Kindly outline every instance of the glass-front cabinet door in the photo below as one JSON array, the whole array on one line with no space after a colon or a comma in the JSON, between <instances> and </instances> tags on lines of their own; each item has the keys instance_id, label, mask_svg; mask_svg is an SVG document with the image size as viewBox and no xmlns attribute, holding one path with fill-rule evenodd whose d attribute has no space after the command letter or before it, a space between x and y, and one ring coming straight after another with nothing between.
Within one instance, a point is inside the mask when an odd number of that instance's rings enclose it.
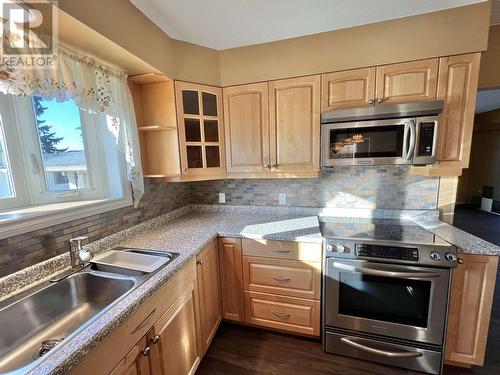
<instances>
[{"instance_id":1,"label":"glass-front cabinet door","mask_svg":"<svg viewBox=\"0 0 500 375\"><path fill-rule=\"evenodd\" d=\"M179 131L182 174L190 176L204 176L225 177L225 171L224 135L222 101L222 89L208 86L176 81L176 100Z\"/></svg>"}]
</instances>

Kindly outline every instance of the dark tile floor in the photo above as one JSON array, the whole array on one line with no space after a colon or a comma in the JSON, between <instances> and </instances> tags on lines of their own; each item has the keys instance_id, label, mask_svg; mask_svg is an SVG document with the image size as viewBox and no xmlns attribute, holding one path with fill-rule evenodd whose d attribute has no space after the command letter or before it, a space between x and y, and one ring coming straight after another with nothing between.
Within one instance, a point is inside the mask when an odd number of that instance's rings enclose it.
<instances>
[{"instance_id":1,"label":"dark tile floor","mask_svg":"<svg viewBox=\"0 0 500 375\"><path fill-rule=\"evenodd\" d=\"M198 375L217 375L222 374L233 375L255 375L259 374L270 375L322 375L331 374L354 375L411 375L422 374L401 369L329 354L323 352L319 341L226 323L223 323L213 341L197 372ZM500 288L496 288L495 294L485 366L468 369L463 369L455 367L445 367L443 375L500 375ZM484 239L500 246L500 216L483 212L471 207L457 207L455 215L455 225L460 228ZM500 277L497 275L497 285L500 285Z\"/></svg>"}]
</instances>

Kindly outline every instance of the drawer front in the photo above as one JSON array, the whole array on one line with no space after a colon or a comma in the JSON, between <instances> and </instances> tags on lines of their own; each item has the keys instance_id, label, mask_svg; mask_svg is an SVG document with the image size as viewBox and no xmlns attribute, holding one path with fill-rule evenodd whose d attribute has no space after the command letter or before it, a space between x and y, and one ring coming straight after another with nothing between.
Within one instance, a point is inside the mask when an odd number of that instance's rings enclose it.
<instances>
[{"instance_id":1,"label":"drawer front","mask_svg":"<svg viewBox=\"0 0 500 375\"><path fill-rule=\"evenodd\" d=\"M321 279L321 263L316 262L278 259L244 256L243 262L244 290L277 294L293 297L316 299L320 299Z\"/></svg>"},{"instance_id":2,"label":"drawer front","mask_svg":"<svg viewBox=\"0 0 500 375\"><path fill-rule=\"evenodd\" d=\"M287 297L268 294L245 291L245 303L246 321L250 324L313 336L319 336L320 328L320 302L318 301Z\"/></svg>"},{"instance_id":3,"label":"drawer front","mask_svg":"<svg viewBox=\"0 0 500 375\"><path fill-rule=\"evenodd\" d=\"M318 243L291 242L287 241L273 241L263 240L243 239L242 242L243 255L250 256L266 257L275 258L321 262L322 256L322 244Z\"/></svg>"}]
</instances>

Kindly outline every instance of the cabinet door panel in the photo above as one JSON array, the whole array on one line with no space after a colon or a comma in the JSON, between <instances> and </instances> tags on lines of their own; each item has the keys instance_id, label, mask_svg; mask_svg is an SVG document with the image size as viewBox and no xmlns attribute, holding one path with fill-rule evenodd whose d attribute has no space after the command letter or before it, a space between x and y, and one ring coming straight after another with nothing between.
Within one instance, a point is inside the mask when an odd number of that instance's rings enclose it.
<instances>
[{"instance_id":1,"label":"cabinet door panel","mask_svg":"<svg viewBox=\"0 0 500 375\"><path fill-rule=\"evenodd\" d=\"M381 100L385 103L394 103L415 101L422 100L435 100L437 91L438 59L431 59L381 66L377 67L376 90L376 97L377 101Z\"/></svg>"},{"instance_id":2,"label":"cabinet door panel","mask_svg":"<svg viewBox=\"0 0 500 375\"><path fill-rule=\"evenodd\" d=\"M224 101L224 111L226 135L226 148L227 170L229 173L234 172L265 172L265 165L270 164L269 155L269 140L268 83L257 83L248 85L230 87L223 89Z\"/></svg>"},{"instance_id":3,"label":"cabinet door panel","mask_svg":"<svg viewBox=\"0 0 500 375\"><path fill-rule=\"evenodd\" d=\"M155 368L160 368L163 375L183 375L194 374L200 362L200 350L198 346L198 334L199 330L197 321L196 290L193 282L175 303L154 325L154 333L159 336L159 340L157 344L153 345L151 356L151 360Z\"/></svg>"},{"instance_id":4,"label":"cabinet door panel","mask_svg":"<svg viewBox=\"0 0 500 375\"><path fill-rule=\"evenodd\" d=\"M113 370L110 375L151 375L149 357L148 355L144 355L143 350L147 347L148 343L148 337L146 336L141 339L141 340L123 359Z\"/></svg>"},{"instance_id":5,"label":"cabinet door panel","mask_svg":"<svg viewBox=\"0 0 500 375\"><path fill-rule=\"evenodd\" d=\"M438 89L438 99L443 100L445 102L439 126L439 139L438 160L454 163L463 168L468 168L473 127L477 88L479 73L480 53L463 55L441 58Z\"/></svg>"},{"instance_id":6,"label":"cabinet door panel","mask_svg":"<svg viewBox=\"0 0 500 375\"><path fill-rule=\"evenodd\" d=\"M271 163L275 172L300 171L319 171L320 99L320 75L304 77L269 82L270 95Z\"/></svg>"},{"instance_id":7,"label":"cabinet door panel","mask_svg":"<svg viewBox=\"0 0 500 375\"><path fill-rule=\"evenodd\" d=\"M219 252L221 279L223 318L228 320L239 321L245 321L244 309L242 255L241 239L231 238L219 238Z\"/></svg>"},{"instance_id":8,"label":"cabinet door panel","mask_svg":"<svg viewBox=\"0 0 500 375\"><path fill-rule=\"evenodd\" d=\"M449 362L483 366L490 318L498 263L498 257L468 254L459 254L464 262L453 270L446 343L445 360Z\"/></svg>"},{"instance_id":9,"label":"cabinet door panel","mask_svg":"<svg viewBox=\"0 0 500 375\"><path fill-rule=\"evenodd\" d=\"M222 110L222 89L215 87L176 81L175 84L176 104L179 129L179 142L180 160L182 168L182 174L187 180L208 177L220 178L225 176L226 171L225 164L224 133Z\"/></svg>"},{"instance_id":10,"label":"cabinet door panel","mask_svg":"<svg viewBox=\"0 0 500 375\"><path fill-rule=\"evenodd\" d=\"M207 350L213 338L222 319L222 314L220 288L219 266L217 248L217 243L215 241L200 253L197 257L198 290L199 294L200 318L202 348L203 354Z\"/></svg>"},{"instance_id":11,"label":"cabinet door panel","mask_svg":"<svg viewBox=\"0 0 500 375\"><path fill-rule=\"evenodd\" d=\"M376 68L368 68L337 72L322 75L322 99L321 110L324 111L335 109L365 106L373 104L375 85Z\"/></svg>"}]
</instances>

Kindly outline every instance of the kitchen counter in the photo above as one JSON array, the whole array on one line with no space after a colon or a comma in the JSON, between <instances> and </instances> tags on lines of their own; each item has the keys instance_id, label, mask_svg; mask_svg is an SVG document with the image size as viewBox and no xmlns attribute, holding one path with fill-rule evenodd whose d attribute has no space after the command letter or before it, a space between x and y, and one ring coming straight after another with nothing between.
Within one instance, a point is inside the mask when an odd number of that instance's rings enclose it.
<instances>
[{"instance_id":1,"label":"kitchen counter","mask_svg":"<svg viewBox=\"0 0 500 375\"><path fill-rule=\"evenodd\" d=\"M375 210L372 217L361 217L360 210L343 210L255 207L188 206L125 230L89 245L96 255L116 246L122 246L178 252L180 256L158 272L114 306L62 345L49 353L44 361L30 371L29 374L61 374L66 373L80 362L85 355L102 341L132 314L208 244L219 236L288 241L322 242L319 222L332 219L346 223L368 223L375 217L388 219L415 226L417 224L457 246L464 252L493 255L500 255L500 248L438 220L436 211L405 211ZM1 279L0 280L0 300L16 294L30 287L34 282L39 283L56 274L69 269L69 257L67 253ZM346 217L351 211L353 216Z\"/></svg>"},{"instance_id":2,"label":"kitchen counter","mask_svg":"<svg viewBox=\"0 0 500 375\"><path fill-rule=\"evenodd\" d=\"M169 280L189 261L194 257L212 241L219 236L242 237L260 239L309 242L322 242L317 216L225 213L217 212L186 212L164 223L162 218L154 219L159 223L139 228L133 227L112 236L114 241L107 239L101 244L93 245L94 250L98 253L115 246L133 247L178 252L179 256L114 306L63 345L47 354L46 360L30 370L29 374L66 374L83 359L83 357L101 342L115 329L130 316L149 298Z\"/></svg>"}]
</instances>

